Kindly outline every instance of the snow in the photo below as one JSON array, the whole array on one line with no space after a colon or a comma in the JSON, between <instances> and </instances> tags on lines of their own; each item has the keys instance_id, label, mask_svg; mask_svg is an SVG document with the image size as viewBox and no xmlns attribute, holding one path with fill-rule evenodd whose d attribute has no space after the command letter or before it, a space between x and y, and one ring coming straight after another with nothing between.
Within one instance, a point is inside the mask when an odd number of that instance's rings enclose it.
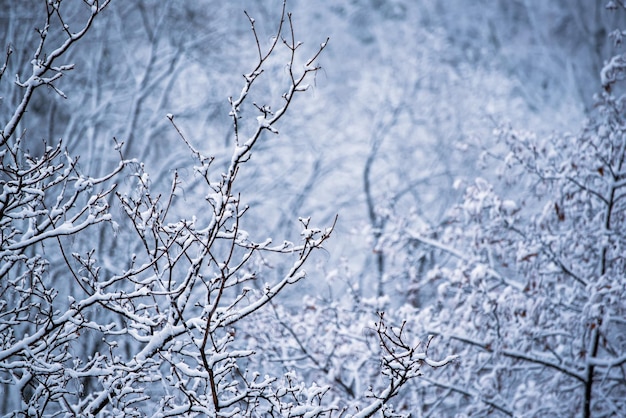
<instances>
[{"instance_id":1,"label":"snow","mask_svg":"<svg viewBox=\"0 0 626 418\"><path fill-rule=\"evenodd\" d=\"M604 67L602 69L600 74L601 78L601 83L605 88L617 81L624 79L625 75L624 73L626 70L626 55L616 55L611 58L609 62L605 63Z\"/></svg>"},{"instance_id":2,"label":"snow","mask_svg":"<svg viewBox=\"0 0 626 418\"><path fill-rule=\"evenodd\" d=\"M263 129L266 129L274 133L278 134L278 132L272 125L272 120L268 120L265 116L262 115L257 117L258 126Z\"/></svg>"}]
</instances>

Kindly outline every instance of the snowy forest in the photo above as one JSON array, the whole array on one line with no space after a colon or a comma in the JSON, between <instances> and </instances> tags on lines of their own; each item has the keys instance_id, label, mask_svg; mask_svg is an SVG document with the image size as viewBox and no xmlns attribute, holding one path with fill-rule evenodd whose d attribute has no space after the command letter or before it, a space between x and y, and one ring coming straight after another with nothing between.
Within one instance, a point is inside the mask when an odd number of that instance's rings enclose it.
<instances>
[{"instance_id":1,"label":"snowy forest","mask_svg":"<svg viewBox=\"0 0 626 418\"><path fill-rule=\"evenodd\" d=\"M159 1L155 0L0 0L0 417L626 417L626 87L626 1L500 0L493 1L369 0Z\"/></svg>"}]
</instances>

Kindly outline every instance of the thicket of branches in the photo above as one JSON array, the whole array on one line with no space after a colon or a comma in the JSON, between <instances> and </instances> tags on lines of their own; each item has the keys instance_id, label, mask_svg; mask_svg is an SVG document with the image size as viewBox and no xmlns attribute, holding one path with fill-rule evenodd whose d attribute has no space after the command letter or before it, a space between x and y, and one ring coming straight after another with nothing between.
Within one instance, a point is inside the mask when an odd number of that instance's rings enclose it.
<instances>
[{"instance_id":1,"label":"thicket of branches","mask_svg":"<svg viewBox=\"0 0 626 418\"><path fill-rule=\"evenodd\" d=\"M337 2L325 15L333 25L345 20L355 33L328 51L328 39L298 42L299 22L282 2L276 11L264 3L252 13L240 13L241 29L219 23L238 5L166 2L156 8L146 1L32 0L2 4L8 42L0 66L0 407L1 416L474 416L626 416L626 288L624 256L626 127L624 89L626 58L621 53L601 64L594 59L608 51L607 38L620 47L624 33L608 26L615 20L597 5L561 11L565 3L506 3L462 15L441 12L439 4ZM601 68L597 95L582 127L573 133L533 134L529 121L505 123L498 117L522 105L548 107L552 119L575 107L553 91L576 90L583 97L594 83L576 87L588 70L566 71L554 63L580 61L582 68ZM319 64L327 53L350 54L355 47L380 54L386 65L347 75L329 96L336 109L317 99L326 92L317 81L332 78ZM512 29L514 42L551 57L539 69L506 54L505 39ZM489 122L468 114L478 102L463 95L485 90L493 93ZM405 36L423 39L428 46L398 54L394 44ZM533 79L562 73L561 87L534 88ZM558 39L590 43L579 56L568 44L549 54ZM495 136L468 133L495 120ZM250 62L243 75L232 76L233 62ZM561 18L546 26L541 11ZM623 8L620 2L607 2L610 12ZM340 247L344 260L326 251ZM318 126L294 126L312 119ZM336 183L335 197L324 187ZM238 53L218 55L224 48Z\"/></svg>"},{"instance_id":2,"label":"thicket of branches","mask_svg":"<svg viewBox=\"0 0 626 418\"><path fill-rule=\"evenodd\" d=\"M283 306L279 295L305 278L304 263L328 241L336 223L318 228L309 217L300 217L301 230L298 239L276 243L270 239L256 239L242 227L251 208L243 203L239 178L259 143L278 133L277 122L290 110L295 97L303 94L320 68L317 61L329 40L325 40L303 59L292 20L284 2L277 28L270 38L258 34L253 17L247 16L256 47L256 63L243 76L241 92L230 98L230 155L220 163L198 148L172 114L163 115L188 151L186 169L194 174L186 181L175 171L170 173L169 191L155 190L147 166L126 151L125 140L142 136L142 132L128 131L129 137L111 138L110 154L117 156L118 163L96 175L84 170L80 157L64 146L63 139L47 138L41 142L29 135L29 110L38 91L46 88L64 98L58 81L75 68L67 59L74 45L86 36L96 19L106 19L108 1L52 1L38 3L43 12L29 69L19 68L14 83L7 74L16 46L8 46L0 77L8 98L3 107L15 106L3 123L0 159L0 262L0 412L5 416L348 416L397 415L391 403L405 385L422 374L423 366L443 367L456 357L445 355L441 361L431 360L427 346L408 333L405 323L383 313L350 323L317 316L306 324L318 329L313 338L302 340L286 321L293 313ZM285 60L286 80L276 97L268 95L252 103L249 98L262 77L273 77L267 69L275 59ZM356 360L340 340L360 343L361 365L351 371L369 381L368 387L359 387L342 378L337 359ZM308 369L308 363L332 344L331 362ZM187 201L187 189L192 188L199 200ZM192 205L185 218L176 208ZM322 371L319 385L311 376ZM265 358L275 362L276 368L264 363ZM302 314L316 309L308 305ZM295 349L285 332L297 343Z\"/></svg>"},{"instance_id":3,"label":"thicket of branches","mask_svg":"<svg viewBox=\"0 0 626 418\"><path fill-rule=\"evenodd\" d=\"M374 207L374 216L382 227L375 234L381 267L390 293L395 284L398 297L393 303L406 303L414 313L408 315L422 333L440 336L447 342L439 347L457 353L462 361L415 382L415 390L422 393L422 413L452 415L462 411L470 416L567 416L602 417L623 416L626 412L626 338L625 306L626 290L624 247L626 132L623 53L608 59L599 75L601 90L594 98L596 106L577 133L555 133L545 136L500 123L496 130L497 144L483 150L481 158L482 176L470 180L458 179L457 188L465 193L459 203L449 206L438 223L428 221L419 205L409 209L395 201ZM612 31L611 38L621 44L621 31ZM617 2L610 2L609 8L618 8Z\"/></svg>"}]
</instances>

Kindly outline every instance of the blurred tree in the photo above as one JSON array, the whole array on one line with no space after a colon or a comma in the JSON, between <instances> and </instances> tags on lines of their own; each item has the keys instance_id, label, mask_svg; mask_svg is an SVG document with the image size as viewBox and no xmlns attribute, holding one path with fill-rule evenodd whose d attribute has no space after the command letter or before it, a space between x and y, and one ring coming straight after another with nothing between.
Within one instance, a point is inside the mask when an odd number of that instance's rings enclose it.
<instances>
[{"instance_id":1,"label":"blurred tree","mask_svg":"<svg viewBox=\"0 0 626 418\"><path fill-rule=\"evenodd\" d=\"M463 361L441 371L441 376L420 381L425 399L424 412L431 414L465 413L471 415L518 416L620 416L626 413L626 371L625 308L626 286L622 250L626 234L623 228L625 139L624 96L611 93L619 90L625 67L620 54L603 68L601 82L605 91L597 97L596 112L579 134L554 134L546 137L504 126L498 130L498 138L507 151L503 153L488 151L484 157L495 184L479 177L467 185L463 201L446 212L445 222L439 225L424 225L421 219L402 215L396 218L385 239L402 258L406 270L417 269L425 251L429 251L432 266L426 274L414 276L415 286L436 290L412 318L423 332L443 336L449 343L446 349L458 353Z\"/></svg>"}]
</instances>

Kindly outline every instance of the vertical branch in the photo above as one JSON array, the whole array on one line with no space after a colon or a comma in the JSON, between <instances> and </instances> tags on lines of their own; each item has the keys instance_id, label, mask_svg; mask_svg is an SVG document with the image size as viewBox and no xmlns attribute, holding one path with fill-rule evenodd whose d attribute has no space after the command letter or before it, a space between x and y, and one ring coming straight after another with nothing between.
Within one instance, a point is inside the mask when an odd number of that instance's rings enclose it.
<instances>
[{"instance_id":1,"label":"vertical branch","mask_svg":"<svg viewBox=\"0 0 626 418\"><path fill-rule=\"evenodd\" d=\"M401 112L401 106L395 106L390 119L386 122L382 121L378 122L372 131L371 143L371 147L364 165L363 174L363 184L366 200L367 212L371 227L374 240L374 250L377 275L377 289L376 293L378 297L384 296L385 253L385 250L379 246L385 227L385 218L378 213L379 209L372 188L372 170L380 149L390 128L396 124Z\"/></svg>"},{"instance_id":2,"label":"vertical branch","mask_svg":"<svg viewBox=\"0 0 626 418\"><path fill-rule=\"evenodd\" d=\"M13 52L13 50L10 44L8 46L7 44L5 59L4 63L0 69L0 81L2 80L2 76L3 76L6 70L10 57Z\"/></svg>"},{"instance_id":3,"label":"vertical branch","mask_svg":"<svg viewBox=\"0 0 626 418\"><path fill-rule=\"evenodd\" d=\"M383 284L384 276L385 257L384 250L379 247L379 242L383 233L384 221L378 214L376 204L373 196L371 176L371 171L379 149L382 143L382 139L374 139L372 146L365 163L363 173L363 183L369 221L372 228L372 233L374 241L374 248L373 248L375 260L377 276L377 286L376 295L381 298L384 294L384 288Z\"/></svg>"}]
</instances>

